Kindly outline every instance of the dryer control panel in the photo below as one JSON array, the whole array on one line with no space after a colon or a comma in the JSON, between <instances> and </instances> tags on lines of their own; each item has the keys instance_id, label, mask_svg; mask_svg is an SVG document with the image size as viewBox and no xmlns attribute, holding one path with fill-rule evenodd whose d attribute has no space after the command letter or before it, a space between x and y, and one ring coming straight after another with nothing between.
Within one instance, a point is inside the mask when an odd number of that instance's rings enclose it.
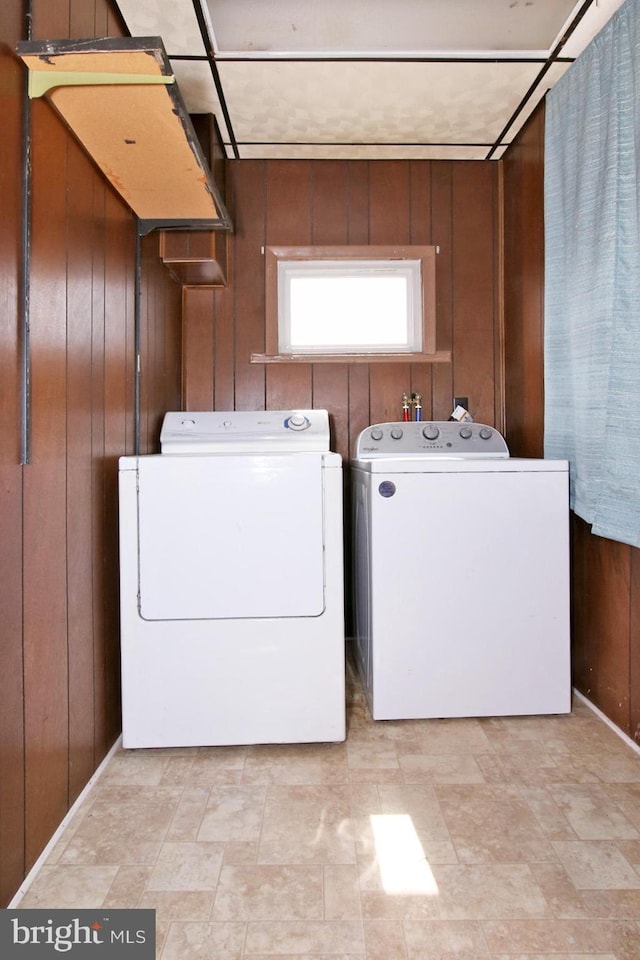
<instances>
[{"instance_id":1,"label":"dryer control panel","mask_svg":"<svg viewBox=\"0 0 640 960\"><path fill-rule=\"evenodd\" d=\"M474 422L434 421L401 421L374 424L362 431L357 440L353 459L360 460L380 458L411 458L436 457L446 459L488 458L509 458L509 452L505 439L496 429L488 425Z\"/></svg>"},{"instance_id":2,"label":"dryer control panel","mask_svg":"<svg viewBox=\"0 0 640 960\"><path fill-rule=\"evenodd\" d=\"M293 409L284 411L229 411L169 412L165 415L160 436L161 452L165 454L180 453L209 454L235 453L325 452L330 450L330 434L328 411L318 409Z\"/></svg>"}]
</instances>

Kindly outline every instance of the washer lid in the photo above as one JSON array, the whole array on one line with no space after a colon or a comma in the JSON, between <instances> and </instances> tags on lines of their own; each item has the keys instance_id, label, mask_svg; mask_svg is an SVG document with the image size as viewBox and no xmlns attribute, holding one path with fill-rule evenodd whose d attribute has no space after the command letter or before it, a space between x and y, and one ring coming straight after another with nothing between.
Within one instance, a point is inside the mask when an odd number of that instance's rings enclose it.
<instances>
[{"instance_id":1,"label":"washer lid","mask_svg":"<svg viewBox=\"0 0 640 960\"><path fill-rule=\"evenodd\" d=\"M362 431L357 439L354 457L358 460L368 460L408 458L429 459L509 459L509 451L503 436L494 428L483 423L446 421L408 422L400 421L374 424Z\"/></svg>"},{"instance_id":2,"label":"washer lid","mask_svg":"<svg viewBox=\"0 0 640 960\"><path fill-rule=\"evenodd\" d=\"M231 411L169 412L165 415L160 437L162 454L185 453L203 454L208 453L271 453L304 451L309 452L324 452L330 449L330 438L328 412L324 410L294 409L283 411Z\"/></svg>"}]
</instances>

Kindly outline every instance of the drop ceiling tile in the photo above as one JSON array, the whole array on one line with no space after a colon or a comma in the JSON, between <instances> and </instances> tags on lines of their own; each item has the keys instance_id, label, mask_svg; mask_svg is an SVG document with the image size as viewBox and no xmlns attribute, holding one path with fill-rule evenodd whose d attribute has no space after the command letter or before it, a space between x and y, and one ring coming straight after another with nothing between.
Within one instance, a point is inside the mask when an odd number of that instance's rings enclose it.
<instances>
[{"instance_id":1,"label":"drop ceiling tile","mask_svg":"<svg viewBox=\"0 0 640 960\"><path fill-rule=\"evenodd\" d=\"M193 55L202 55L206 54L192 0L117 0L118 6L132 36L137 37L161 36L168 55L186 54Z\"/></svg>"},{"instance_id":2,"label":"drop ceiling tile","mask_svg":"<svg viewBox=\"0 0 640 960\"><path fill-rule=\"evenodd\" d=\"M469 145L493 143L540 70L540 63L435 63L256 62L248 63L220 62L219 69L236 139L241 143L343 143L348 144Z\"/></svg>"},{"instance_id":3,"label":"drop ceiling tile","mask_svg":"<svg viewBox=\"0 0 640 960\"><path fill-rule=\"evenodd\" d=\"M220 52L267 53L271 55L286 52L315 54L325 51L348 53L372 51L404 53L415 51L526 51L550 49L576 4L576 0L401 0L324 0L320 3L301 3L297 0L207 0L217 48Z\"/></svg>"},{"instance_id":4,"label":"drop ceiling tile","mask_svg":"<svg viewBox=\"0 0 640 960\"><path fill-rule=\"evenodd\" d=\"M189 111L215 113L230 157L237 155L231 143L237 138L240 156L391 157L483 159L504 130L503 145L508 145L546 91L569 66L564 62L549 70L513 123L505 129L535 80L544 60L575 20L579 23L561 53L575 58L624 0L595 0L585 9L584 0L348 0L301 3L297 0L116 0L132 36L161 36ZM205 59L209 47L218 51L217 64L231 126L228 130L211 71ZM439 55L438 62L411 62L411 55ZM203 43L196 8L210 33L210 41ZM445 55L458 54L458 62L450 62ZM462 62L466 52L476 62Z\"/></svg>"},{"instance_id":5,"label":"drop ceiling tile","mask_svg":"<svg viewBox=\"0 0 640 960\"><path fill-rule=\"evenodd\" d=\"M184 61L177 59L172 59L170 63L188 112L192 114L199 114L204 113L215 114L222 137L227 143L230 138L228 133L216 88L209 64L205 61Z\"/></svg>"}]
</instances>

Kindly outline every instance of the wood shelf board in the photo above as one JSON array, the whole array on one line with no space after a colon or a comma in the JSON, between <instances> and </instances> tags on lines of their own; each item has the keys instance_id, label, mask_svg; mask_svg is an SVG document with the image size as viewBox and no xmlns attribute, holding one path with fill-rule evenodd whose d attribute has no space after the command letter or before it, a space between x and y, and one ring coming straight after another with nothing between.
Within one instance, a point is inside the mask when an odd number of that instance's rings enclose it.
<instances>
[{"instance_id":1,"label":"wood shelf board","mask_svg":"<svg viewBox=\"0 0 640 960\"><path fill-rule=\"evenodd\" d=\"M88 85L53 86L45 96L54 107L111 183L140 219L149 221L212 220L230 223L176 84L91 83L91 74L127 74L171 77L170 65L160 38L126 38L115 41L51 41L19 44L18 51L29 70L85 74Z\"/></svg>"},{"instance_id":2,"label":"wood shelf board","mask_svg":"<svg viewBox=\"0 0 640 960\"><path fill-rule=\"evenodd\" d=\"M438 351L431 354L420 353L376 354L372 353L310 354L266 354L252 353L250 357L250 363L276 364L291 363L403 363L407 364L420 363L451 363L451 351Z\"/></svg>"}]
</instances>

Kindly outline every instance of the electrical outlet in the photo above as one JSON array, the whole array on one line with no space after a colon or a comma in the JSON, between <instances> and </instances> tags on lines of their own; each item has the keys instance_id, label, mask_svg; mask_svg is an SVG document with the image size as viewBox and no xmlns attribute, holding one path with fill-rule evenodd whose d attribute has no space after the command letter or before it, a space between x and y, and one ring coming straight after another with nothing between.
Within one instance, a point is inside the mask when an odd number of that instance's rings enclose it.
<instances>
[{"instance_id":1,"label":"electrical outlet","mask_svg":"<svg viewBox=\"0 0 640 960\"><path fill-rule=\"evenodd\" d=\"M453 407L454 411L457 406L460 406L467 410L469 409L469 404L468 397L461 397L457 396L453 398Z\"/></svg>"}]
</instances>

